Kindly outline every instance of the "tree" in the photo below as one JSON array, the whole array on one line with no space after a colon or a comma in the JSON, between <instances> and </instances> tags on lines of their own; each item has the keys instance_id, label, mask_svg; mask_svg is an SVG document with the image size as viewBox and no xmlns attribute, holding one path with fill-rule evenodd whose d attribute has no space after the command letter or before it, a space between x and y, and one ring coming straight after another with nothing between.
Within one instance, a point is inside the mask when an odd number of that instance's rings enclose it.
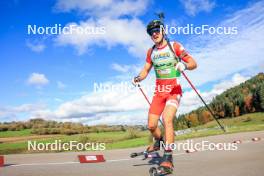
<instances>
[{"instance_id":1,"label":"tree","mask_svg":"<svg viewBox=\"0 0 264 176\"><path fill-rule=\"evenodd\" d=\"M192 126L198 126L199 125L198 116L196 113L191 113L193 114L190 114L188 118L191 123Z\"/></svg>"},{"instance_id":2,"label":"tree","mask_svg":"<svg viewBox=\"0 0 264 176\"><path fill-rule=\"evenodd\" d=\"M260 86L259 93L260 107L263 112L264 110L264 84L263 84Z\"/></svg>"},{"instance_id":3,"label":"tree","mask_svg":"<svg viewBox=\"0 0 264 176\"><path fill-rule=\"evenodd\" d=\"M240 109L238 105L236 105L235 107L234 114L235 118L236 117L240 115Z\"/></svg>"},{"instance_id":4,"label":"tree","mask_svg":"<svg viewBox=\"0 0 264 176\"><path fill-rule=\"evenodd\" d=\"M253 101L253 96L249 94L249 95L246 96L244 100L245 104L245 108L246 112L254 112L254 109L252 105Z\"/></svg>"},{"instance_id":5,"label":"tree","mask_svg":"<svg viewBox=\"0 0 264 176\"><path fill-rule=\"evenodd\" d=\"M208 122L213 120L213 118L211 114L208 110L203 110L201 114L202 118L203 119L201 119L203 124L204 124Z\"/></svg>"}]
</instances>

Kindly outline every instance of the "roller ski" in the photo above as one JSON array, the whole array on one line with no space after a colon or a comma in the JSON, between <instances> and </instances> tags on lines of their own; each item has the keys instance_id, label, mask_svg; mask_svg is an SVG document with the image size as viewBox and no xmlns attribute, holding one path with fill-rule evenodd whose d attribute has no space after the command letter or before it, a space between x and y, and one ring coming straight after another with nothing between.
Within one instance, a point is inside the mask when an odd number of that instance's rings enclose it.
<instances>
[{"instance_id":1,"label":"roller ski","mask_svg":"<svg viewBox=\"0 0 264 176\"><path fill-rule=\"evenodd\" d=\"M161 164L157 167L151 167L149 171L150 176L164 176L170 174L174 173L173 172L174 165L173 167L173 165L172 152L165 152L163 158L162 158L163 160Z\"/></svg>"},{"instance_id":2,"label":"roller ski","mask_svg":"<svg viewBox=\"0 0 264 176\"><path fill-rule=\"evenodd\" d=\"M140 156L143 156L143 160L149 158L155 157L159 157L159 155L160 154L156 153L159 149L160 151L160 142L163 142L163 138L161 137L160 139L156 139L153 145L150 145L145 151L136 153L131 153L130 157L133 158Z\"/></svg>"}]
</instances>

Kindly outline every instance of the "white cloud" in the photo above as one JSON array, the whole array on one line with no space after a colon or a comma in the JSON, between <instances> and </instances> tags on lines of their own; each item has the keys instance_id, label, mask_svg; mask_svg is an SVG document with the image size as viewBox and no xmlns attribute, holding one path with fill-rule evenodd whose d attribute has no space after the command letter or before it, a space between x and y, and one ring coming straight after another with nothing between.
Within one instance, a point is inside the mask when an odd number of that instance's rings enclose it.
<instances>
[{"instance_id":1,"label":"white cloud","mask_svg":"<svg viewBox=\"0 0 264 176\"><path fill-rule=\"evenodd\" d=\"M97 20L91 19L84 22L80 22L80 24L74 24L82 28L92 27L96 28L97 27L105 27L105 34L81 34L76 31L71 34L65 34L59 35L55 42L59 45L71 45L75 47L80 54L85 53L90 47L90 49L95 46L105 47L109 49L115 46L119 46L124 45L132 55L139 57L144 57L145 53L149 46L151 46L151 42L145 31L145 26L140 20L136 18L130 19L113 19L107 17L101 18ZM74 25L72 23L67 25Z\"/></svg>"},{"instance_id":2,"label":"white cloud","mask_svg":"<svg viewBox=\"0 0 264 176\"><path fill-rule=\"evenodd\" d=\"M138 92L131 93L119 91L112 91L110 92L106 92L90 93L81 97L78 99L70 101L63 103L54 111L49 110L36 112L32 117L36 117L43 118L47 119L48 118L63 120L82 119L87 119L86 123L87 122L94 123L90 120L104 117L104 118L116 116L119 117L119 113L124 113L123 116L129 116L125 114L133 113L131 114L135 117L134 111L138 111L147 110L148 105L147 104L140 93ZM133 118L131 119L126 119L132 122Z\"/></svg>"},{"instance_id":3,"label":"white cloud","mask_svg":"<svg viewBox=\"0 0 264 176\"><path fill-rule=\"evenodd\" d=\"M60 81L57 81L57 85L58 89L62 89L61 90L65 89L66 85Z\"/></svg>"},{"instance_id":4,"label":"white cloud","mask_svg":"<svg viewBox=\"0 0 264 176\"><path fill-rule=\"evenodd\" d=\"M113 0L111 1L105 1L101 2L93 1L58 1L56 8L60 11L67 11L76 10L79 12L85 13L87 15L87 19L83 21L70 23L67 25L75 25L82 28L92 28L105 27L105 34L81 34L76 32L76 31L71 34L65 34L59 35L56 41L57 45L69 45L74 46L77 50L79 54L83 54L94 46L106 47L108 49L115 46L125 46L131 54L137 57L144 57L146 51L151 44L151 40L146 33L145 25L136 16L144 12L148 4L148 0L140 1L141 0L134 1L126 0L122 1L118 0ZM122 15L128 15L131 18L126 18ZM93 17L89 17L89 15L93 15Z\"/></svg>"},{"instance_id":5,"label":"white cloud","mask_svg":"<svg viewBox=\"0 0 264 176\"><path fill-rule=\"evenodd\" d=\"M82 118L82 122L87 124L90 125L96 125L100 124L113 125L121 124L126 125L146 125L147 123L147 111L136 111L132 113L126 113L128 112L123 113L107 114L109 115L102 114L95 116L97 117L91 118Z\"/></svg>"},{"instance_id":6,"label":"white cloud","mask_svg":"<svg viewBox=\"0 0 264 176\"><path fill-rule=\"evenodd\" d=\"M62 99L58 98L54 98L55 101L58 102L62 103L64 101Z\"/></svg>"},{"instance_id":7,"label":"white cloud","mask_svg":"<svg viewBox=\"0 0 264 176\"><path fill-rule=\"evenodd\" d=\"M115 63L114 62L111 66L112 69L119 72L125 73L129 71L129 65L122 65Z\"/></svg>"},{"instance_id":8,"label":"white cloud","mask_svg":"<svg viewBox=\"0 0 264 176\"><path fill-rule=\"evenodd\" d=\"M89 93L75 100L70 101L62 103L55 111L46 110L44 111L38 111L31 115L35 118L55 119L65 121L77 121L85 123L90 125L99 124L145 124L147 119L148 105L142 94L136 89L134 89L134 92L114 91L105 92ZM224 80L214 86L212 90L204 92L199 91L207 103L211 101L215 96L220 94L227 89L232 87L238 85L248 79L248 77L245 77L239 74L234 74L230 80ZM202 103L194 91L189 91L184 93L178 114L188 112L198 107L203 105ZM151 91L146 91L146 88L145 91L150 99L152 94ZM118 87L117 83L111 83L115 86Z\"/></svg>"},{"instance_id":9,"label":"white cloud","mask_svg":"<svg viewBox=\"0 0 264 176\"><path fill-rule=\"evenodd\" d=\"M21 120L28 119L28 117L21 117L24 113L28 115L29 114L34 113L36 112L47 108L46 105L45 105L41 103L37 103L35 104L23 104L19 106L11 107L0 107L0 119L4 119L7 120L11 121L16 120ZM4 120L0 120L2 121Z\"/></svg>"},{"instance_id":10,"label":"white cloud","mask_svg":"<svg viewBox=\"0 0 264 176\"><path fill-rule=\"evenodd\" d=\"M237 73L232 76L231 80L224 80L217 84L213 86L212 90L208 91L202 92L198 90L202 97L207 103L211 102L214 97L222 93L226 90L230 88L238 85L243 82L244 82L249 79L249 77L245 77ZM204 106L202 102L197 95L192 89L191 91L185 92L184 92L180 107L178 113L186 113L191 111L201 106Z\"/></svg>"},{"instance_id":11,"label":"white cloud","mask_svg":"<svg viewBox=\"0 0 264 176\"><path fill-rule=\"evenodd\" d=\"M68 12L74 10L81 12L88 16L89 15L99 17L108 17L115 18L119 17L123 15L129 15L136 16L142 14L145 10L148 4L149 4L149 0L103 0L99 1L97 0L74 0L76 1L68 0L58 0L55 6L56 11Z\"/></svg>"},{"instance_id":12,"label":"white cloud","mask_svg":"<svg viewBox=\"0 0 264 176\"><path fill-rule=\"evenodd\" d=\"M16 112L25 112L32 111L30 112L36 111L41 109L46 108L46 105L42 104L38 104L39 103L35 104L23 104L19 106L13 108L9 108Z\"/></svg>"},{"instance_id":13,"label":"white cloud","mask_svg":"<svg viewBox=\"0 0 264 176\"><path fill-rule=\"evenodd\" d=\"M100 9L108 7L112 2L112 0L103 0L99 1L95 0L74 0L76 1L68 0L58 0L55 6L55 9L59 11L68 12L75 9L83 11L94 10L94 8L98 8Z\"/></svg>"},{"instance_id":14,"label":"white cloud","mask_svg":"<svg viewBox=\"0 0 264 176\"><path fill-rule=\"evenodd\" d=\"M245 9L238 11L232 15L228 15L232 17L225 20L218 25L220 26L234 26L238 28L238 35L218 35L196 36L189 40L185 47L193 56L197 61L198 67L195 71L186 72L195 85L199 86L207 82L220 80L235 73L245 72L250 69L250 75L255 75L262 70L260 65L264 63L263 51L264 49L264 7L264 1L260 1ZM184 83L184 87L189 87L185 80L181 82Z\"/></svg>"},{"instance_id":15,"label":"white cloud","mask_svg":"<svg viewBox=\"0 0 264 176\"><path fill-rule=\"evenodd\" d=\"M185 11L188 15L193 16L194 16L200 12L210 12L215 6L216 5L214 1L206 0L180 0L180 1L183 5L185 9Z\"/></svg>"},{"instance_id":16,"label":"white cloud","mask_svg":"<svg viewBox=\"0 0 264 176\"><path fill-rule=\"evenodd\" d=\"M121 65L116 63L112 63L114 64L111 64L111 68L116 71L123 73L127 73L130 72L130 73L132 72L137 72L138 70L141 66L131 65ZM136 74L138 73L134 73Z\"/></svg>"},{"instance_id":17,"label":"white cloud","mask_svg":"<svg viewBox=\"0 0 264 176\"><path fill-rule=\"evenodd\" d=\"M46 85L50 82L49 81L44 74L36 73L32 73L27 80L27 82L29 85L33 85L39 87Z\"/></svg>"},{"instance_id":18,"label":"white cloud","mask_svg":"<svg viewBox=\"0 0 264 176\"><path fill-rule=\"evenodd\" d=\"M214 86L213 91L214 92L217 94L219 94L226 90L227 89L240 84L240 83L245 82L248 78L249 80L249 77L245 77L239 74L234 74L231 81L224 81Z\"/></svg>"},{"instance_id":19,"label":"white cloud","mask_svg":"<svg viewBox=\"0 0 264 176\"><path fill-rule=\"evenodd\" d=\"M23 113L27 112L28 117L33 118L40 118L63 121L81 122L89 125L102 124L110 124L108 125L117 124L147 124L148 105L140 91L135 88L130 90L129 84L122 88L128 92L125 91L117 90L105 92L91 92L71 101L61 102L61 99L55 99L55 101L62 103L54 110L49 109L44 106L27 104L12 108L0 108L0 117L9 117L9 120L16 119ZM210 102L212 98L229 88L237 85L249 78L238 74L234 74L231 79L224 80L214 86L212 90L203 92L199 91L206 102ZM203 105L197 96L193 91L184 92L184 93L178 113L185 113ZM151 96L153 95L153 91L146 89L146 84L141 85L151 101ZM104 83L106 84L110 84L116 87L122 87L120 83ZM151 79L145 81L148 86Z\"/></svg>"},{"instance_id":20,"label":"white cloud","mask_svg":"<svg viewBox=\"0 0 264 176\"><path fill-rule=\"evenodd\" d=\"M32 50L32 51L37 52L41 52L47 47L42 43L33 43L29 41L26 41L26 46Z\"/></svg>"}]
</instances>

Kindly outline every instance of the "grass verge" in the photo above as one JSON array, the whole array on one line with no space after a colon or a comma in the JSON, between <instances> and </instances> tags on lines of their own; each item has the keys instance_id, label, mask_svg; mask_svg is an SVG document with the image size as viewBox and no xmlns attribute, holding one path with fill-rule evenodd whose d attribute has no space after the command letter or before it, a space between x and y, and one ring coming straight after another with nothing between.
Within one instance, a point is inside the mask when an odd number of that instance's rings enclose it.
<instances>
[{"instance_id":1,"label":"grass verge","mask_svg":"<svg viewBox=\"0 0 264 176\"><path fill-rule=\"evenodd\" d=\"M34 141L45 143L51 143L57 140L62 140L62 142L76 141L83 142L102 142L106 143L106 149L118 149L129 148L147 145L149 142L149 135L148 131L129 131L125 132L112 132L96 133L82 134L69 136L65 136L53 137L46 139L39 139ZM257 131L264 130L264 113L253 113L233 118L225 119L220 121L227 127L227 133L235 133L242 132ZM200 137L202 137L223 134L221 130L216 128L217 126L216 122L212 121L204 125L193 128L193 132L187 134L181 135L176 137L176 140L182 140ZM25 142L5 143L0 144L0 154L26 153L30 153L32 151L27 151L27 141L23 141ZM5 134L2 136L12 136L16 135L12 132L10 133L6 132L0 132L1 138L3 133ZM23 132L17 134L22 134L25 136L31 132L23 130Z\"/></svg>"}]
</instances>

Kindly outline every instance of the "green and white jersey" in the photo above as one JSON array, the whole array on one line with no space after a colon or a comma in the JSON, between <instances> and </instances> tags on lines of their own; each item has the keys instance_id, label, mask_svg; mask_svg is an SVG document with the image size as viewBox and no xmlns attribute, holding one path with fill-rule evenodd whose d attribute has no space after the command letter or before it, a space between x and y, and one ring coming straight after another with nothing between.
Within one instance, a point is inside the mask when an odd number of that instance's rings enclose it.
<instances>
[{"instance_id":1,"label":"green and white jersey","mask_svg":"<svg viewBox=\"0 0 264 176\"><path fill-rule=\"evenodd\" d=\"M155 47L152 51L150 55L147 59L148 63L150 60L153 65L157 79L172 79L177 78L180 76L180 72L179 71L175 69L175 67L177 63L176 59L175 59L173 54L168 45L166 45L162 48L157 48ZM174 42L171 42L171 45L174 46L175 46ZM180 46L182 47L181 44ZM174 47L172 48L175 49Z\"/></svg>"}]
</instances>

